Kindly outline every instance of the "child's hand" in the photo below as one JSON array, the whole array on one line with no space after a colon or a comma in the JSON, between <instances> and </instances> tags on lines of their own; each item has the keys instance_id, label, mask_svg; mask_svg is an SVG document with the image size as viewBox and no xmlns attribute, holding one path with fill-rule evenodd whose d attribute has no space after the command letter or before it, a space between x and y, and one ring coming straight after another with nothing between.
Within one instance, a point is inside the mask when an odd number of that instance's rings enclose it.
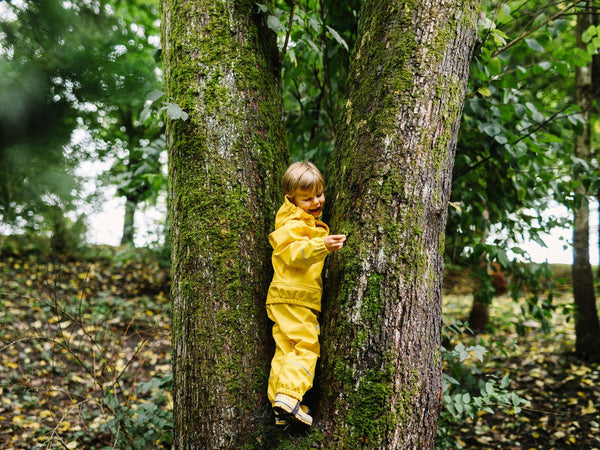
<instances>
[{"instance_id":1,"label":"child's hand","mask_svg":"<svg viewBox=\"0 0 600 450\"><path fill-rule=\"evenodd\" d=\"M341 248L342 248L346 239L346 235L332 235L324 237L324 243L328 251L332 252Z\"/></svg>"}]
</instances>

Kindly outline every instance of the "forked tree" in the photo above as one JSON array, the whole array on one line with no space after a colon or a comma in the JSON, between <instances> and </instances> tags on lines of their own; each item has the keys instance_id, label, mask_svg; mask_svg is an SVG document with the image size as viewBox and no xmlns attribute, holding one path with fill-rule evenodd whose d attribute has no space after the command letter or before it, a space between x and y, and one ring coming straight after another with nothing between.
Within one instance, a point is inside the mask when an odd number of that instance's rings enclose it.
<instances>
[{"instance_id":1,"label":"forked tree","mask_svg":"<svg viewBox=\"0 0 600 450\"><path fill-rule=\"evenodd\" d=\"M168 122L169 173L171 222L175 423L175 448L269 448L318 445L328 448L432 448L441 401L440 325L444 230L457 132L462 109L479 1L367 0L360 14L359 35L352 57L345 114L339 124L335 154L327 170L332 231L349 234L347 248L331 260L326 279L321 375L317 377L316 423L310 432L291 437L274 431L265 391L271 350L268 324L263 309L270 273L270 250L266 241L281 194L277 186L287 160L281 116L280 72L274 39L254 1L212 0L162 0L163 55L167 96L189 113L189 120Z\"/></svg>"}]
</instances>

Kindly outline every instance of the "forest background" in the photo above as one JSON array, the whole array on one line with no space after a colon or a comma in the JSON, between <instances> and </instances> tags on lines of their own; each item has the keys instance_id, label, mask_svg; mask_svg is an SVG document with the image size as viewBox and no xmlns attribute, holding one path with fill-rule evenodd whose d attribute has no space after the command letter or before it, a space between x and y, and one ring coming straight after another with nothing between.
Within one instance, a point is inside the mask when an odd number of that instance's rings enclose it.
<instances>
[{"instance_id":1,"label":"forest background","mask_svg":"<svg viewBox=\"0 0 600 450\"><path fill-rule=\"evenodd\" d=\"M168 221L159 218L154 243L143 249L134 247L136 211L149 205L166 205L166 162L163 118L186 121L187 113L162 90L158 3L153 1L116 1L6 2L1 3L0 96L2 253L2 394L0 443L17 448L130 446L142 448L169 446L172 441L169 354L168 260ZM572 219L546 216L550 205L560 204L573 212L600 195L598 160L600 125L598 118L600 27L597 20L578 32L577 20L583 8L599 8L594 2L483 1L459 136L446 234L445 405L438 432L438 446L499 446L518 440L524 445L586 445L598 447L598 361L588 354L575 356L574 304L568 268L534 262L519 243L528 239L543 244L546 233L573 226ZM344 107L344 90L361 2L306 1L256 5L256 14L266 14L268 26L277 33L282 62L282 82L288 149L293 160L312 159L323 169L333 149L336 122ZM125 201L121 246L89 245L86 220L110 188ZM577 102L576 72L585 67L592 75L589 104ZM483 334L471 335L465 327L472 301L488 310L485 323L470 324ZM104 167L87 196L82 173L84 167ZM581 154L574 142L589 129L588 149ZM549 391L563 394L558 400L549 399ZM600 239L591 251L598 255Z\"/></svg>"}]
</instances>

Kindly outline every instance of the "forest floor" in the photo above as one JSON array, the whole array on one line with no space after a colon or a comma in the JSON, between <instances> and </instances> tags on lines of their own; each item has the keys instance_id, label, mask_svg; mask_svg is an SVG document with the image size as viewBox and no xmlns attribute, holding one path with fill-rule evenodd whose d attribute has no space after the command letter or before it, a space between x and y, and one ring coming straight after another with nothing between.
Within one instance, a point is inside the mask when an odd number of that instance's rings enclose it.
<instances>
[{"instance_id":1,"label":"forest floor","mask_svg":"<svg viewBox=\"0 0 600 450\"><path fill-rule=\"evenodd\" d=\"M472 364L471 370L485 376L510 377L509 388L524 400L517 414L513 408L493 407L494 414L481 411L472 418L466 417L455 429L454 437L463 448L474 449L600 449L600 365L585 364L574 355L575 334L572 316L572 294L569 283L570 266L553 266L558 289L552 302L554 309L549 321L549 329L543 330L540 322L524 315L521 308L529 310L525 298L515 302L508 296L495 297L490 307L490 321L488 332L475 336L465 333L452 339L452 344L461 343L466 347L480 344L488 350L480 363L475 357L464 362ZM456 276L446 287L443 310L445 318L466 321L472 300L468 278Z\"/></svg>"},{"instance_id":2,"label":"forest floor","mask_svg":"<svg viewBox=\"0 0 600 450\"><path fill-rule=\"evenodd\" d=\"M50 263L18 258L4 258L0 264L0 449L106 448L170 448L172 441L172 420L170 330L167 271L151 260L133 257L120 259L112 254L111 259L98 258L95 262L66 261ZM519 412L499 406L458 422L450 439L460 446L471 449L514 448L534 449L600 448L600 366L583 365L574 355L574 324L569 318L571 296L566 282L555 299L550 331L544 332L535 320L523 318L519 305L506 297L497 297L491 307L490 333L474 336L466 334L453 337L452 344L481 345L487 349L482 362L465 361L476 372L490 376L510 376L510 388L525 400ZM464 320L471 302L469 278L460 274L449 274L444 299L444 315L449 320Z\"/></svg>"}]
</instances>

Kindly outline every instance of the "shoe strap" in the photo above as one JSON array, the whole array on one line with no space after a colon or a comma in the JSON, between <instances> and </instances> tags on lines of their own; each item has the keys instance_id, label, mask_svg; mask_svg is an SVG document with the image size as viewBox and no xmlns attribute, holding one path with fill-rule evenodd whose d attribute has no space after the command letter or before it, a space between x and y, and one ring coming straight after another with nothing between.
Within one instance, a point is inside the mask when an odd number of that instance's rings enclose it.
<instances>
[{"instance_id":1,"label":"shoe strap","mask_svg":"<svg viewBox=\"0 0 600 450\"><path fill-rule=\"evenodd\" d=\"M291 413L291 414L295 416L298 411L300 407L300 401L297 401L297 402Z\"/></svg>"}]
</instances>

